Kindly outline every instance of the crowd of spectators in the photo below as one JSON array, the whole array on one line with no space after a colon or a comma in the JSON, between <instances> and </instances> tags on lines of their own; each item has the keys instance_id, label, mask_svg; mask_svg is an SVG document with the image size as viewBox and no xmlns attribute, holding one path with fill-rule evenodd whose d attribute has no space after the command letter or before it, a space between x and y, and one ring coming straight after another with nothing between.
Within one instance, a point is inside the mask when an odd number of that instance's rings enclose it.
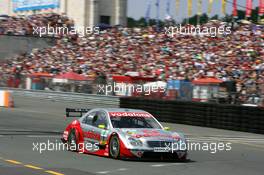
<instances>
[{"instance_id":1,"label":"crowd of spectators","mask_svg":"<svg viewBox=\"0 0 264 175\"><path fill-rule=\"evenodd\" d=\"M37 33L34 33L34 28L51 26L52 27L70 27L74 25L73 20L71 20L65 15L59 15L55 13L44 13L42 14L37 14L26 16L13 16L1 15L0 18L0 34L13 35L37 35Z\"/></svg>"},{"instance_id":2,"label":"crowd of spectators","mask_svg":"<svg viewBox=\"0 0 264 175\"><path fill-rule=\"evenodd\" d=\"M94 77L103 72L109 80L113 74L124 75L128 72L138 72L140 76L153 76L160 80L166 81L169 79L185 79L192 80L208 76L213 76L224 81L236 81L237 91L242 101L246 101L247 94L260 94L264 81L264 28L253 24L238 24L232 29L232 33L228 35L219 35L215 37L208 36L186 35L177 34L172 37L168 36L164 31L157 32L154 27L140 28L134 28L116 27L100 32L100 34L93 34L85 37L71 36L62 37L57 40L57 44L53 47L42 49L35 49L29 54L20 55L1 64L0 71L4 74L12 74L15 70L19 69L21 74L25 75L35 72L48 72L54 74L58 74L66 72L73 71L88 77ZM5 27L5 32L21 33L26 29L26 33L31 31L32 26L37 24L44 25L48 23L55 23L65 19L70 20L66 18L57 17L53 17L51 21L47 20L39 20L41 15L34 15L27 18L23 18L21 23L19 18L11 19L0 25ZM221 24L220 22L212 22L204 25L208 27Z\"/></svg>"}]
</instances>

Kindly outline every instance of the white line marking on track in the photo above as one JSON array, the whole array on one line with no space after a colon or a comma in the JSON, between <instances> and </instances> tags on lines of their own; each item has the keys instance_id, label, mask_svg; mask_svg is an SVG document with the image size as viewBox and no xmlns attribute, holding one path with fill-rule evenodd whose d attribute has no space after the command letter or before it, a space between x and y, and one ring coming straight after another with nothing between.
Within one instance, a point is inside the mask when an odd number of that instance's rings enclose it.
<instances>
[{"instance_id":1,"label":"white line marking on track","mask_svg":"<svg viewBox=\"0 0 264 175\"><path fill-rule=\"evenodd\" d=\"M165 164L156 164L152 165L149 166L153 167L162 167L167 165Z\"/></svg>"},{"instance_id":2,"label":"white line marking on track","mask_svg":"<svg viewBox=\"0 0 264 175\"><path fill-rule=\"evenodd\" d=\"M108 171L99 171L95 173L98 174L107 174L116 172L121 171L125 171L129 170L126 168L119 168L119 169Z\"/></svg>"},{"instance_id":3,"label":"white line marking on track","mask_svg":"<svg viewBox=\"0 0 264 175\"><path fill-rule=\"evenodd\" d=\"M121 168L117 169L117 171L126 171L128 169L126 168Z\"/></svg>"},{"instance_id":4,"label":"white line marking on track","mask_svg":"<svg viewBox=\"0 0 264 175\"><path fill-rule=\"evenodd\" d=\"M100 171L95 173L99 174L107 174L111 172L109 171Z\"/></svg>"},{"instance_id":5,"label":"white line marking on track","mask_svg":"<svg viewBox=\"0 0 264 175\"><path fill-rule=\"evenodd\" d=\"M154 167L164 167L168 166L181 165L185 165L182 163L169 163L167 164L154 164L149 166Z\"/></svg>"}]
</instances>

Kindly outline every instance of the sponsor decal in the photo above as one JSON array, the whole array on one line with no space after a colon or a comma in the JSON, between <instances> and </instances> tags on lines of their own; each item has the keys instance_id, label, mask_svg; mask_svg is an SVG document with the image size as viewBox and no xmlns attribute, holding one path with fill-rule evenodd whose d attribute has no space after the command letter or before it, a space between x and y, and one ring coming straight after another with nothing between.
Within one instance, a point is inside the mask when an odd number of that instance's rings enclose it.
<instances>
[{"instance_id":1,"label":"sponsor decal","mask_svg":"<svg viewBox=\"0 0 264 175\"><path fill-rule=\"evenodd\" d=\"M84 132L84 137L87 138L97 140L101 141L100 140L101 135L90 131L86 131L88 132Z\"/></svg>"},{"instance_id":2,"label":"sponsor decal","mask_svg":"<svg viewBox=\"0 0 264 175\"><path fill-rule=\"evenodd\" d=\"M147 137L157 137L170 138L175 140L179 140L180 137L179 136L175 136L169 135L158 133L147 133L143 134L135 134L131 136L136 138Z\"/></svg>"},{"instance_id":3,"label":"sponsor decal","mask_svg":"<svg viewBox=\"0 0 264 175\"><path fill-rule=\"evenodd\" d=\"M109 112L109 115L113 117L154 117L150 114L145 112Z\"/></svg>"},{"instance_id":4,"label":"sponsor decal","mask_svg":"<svg viewBox=\"0 0 264 175\"><path fill-rule=\"evenodd\" d=\"M131 134L133 138L134 137L138 138L145 137L157 137L170 138L176 140L178 140L180 137L178 135L174 135L164 134L159 131L155 130L145 130L141 131L144 133L140 134Z\"/></svg>"},{"instance_id":5,"label":"sponsor decal","mask_svg":"<svg viewBox=\"0 0 264 175\"><path fill-rule=\"evenodd\" d=\"M180 139L180 136L178 135L172 134L172 135L160 133L162 132L155 130L142 130L142 135L141 133L137 133L137 131L129 131L125 132L129 135L132 135L130 136L135 138L148 137L159 137L168 138L176 140L176 141Z\"/></svg>"}]
</instances>

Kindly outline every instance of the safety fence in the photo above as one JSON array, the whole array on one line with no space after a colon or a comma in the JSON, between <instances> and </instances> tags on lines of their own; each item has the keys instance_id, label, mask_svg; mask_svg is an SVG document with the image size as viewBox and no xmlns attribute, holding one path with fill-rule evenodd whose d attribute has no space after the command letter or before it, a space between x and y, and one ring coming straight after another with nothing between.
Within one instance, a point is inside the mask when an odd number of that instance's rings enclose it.
<instances>
[{"instance_id":1,"label":"safety fence","mask_svg":"<svg viewBox=\"0 0 264 175\"><path fill-rule=\"evenodd\" d=\"M119 98L117 97L112 96L96 95L79 93L61 92L50 91L30 90L17 89L13 88L14 89L6 88L0 88L0 90L11 90L14 97L19 96L17 97L32 98L36 98L42 100L48 100L62 102L69 102L82 104L86 104L87 106L92 105L97 105L100 107L119 107Z\"/></svg>"},{"instance_id":2,"label":"safety fence","mask_svg":"<svg viewBox=\"0 0 264 175\"><path fill-rule=\"evenodd\" d=\"M175 101L155 100L151 100L138 98L120 98L120 107L142 109L147 111L156 116L159 121L192 125L207 127L218 128L232 130L249 132L258 133L264 134L264 108L256 107L245 106L229 105L218 104L204 103L193 102Z\"/></svg>"},{"instance_id":3,"label":"safety fence","mask_svg":"<svg viewBox=\"0 0 264 175\"><path fill-rule=\"evenodd\" d=\"M31 90L0 88L0 90L11 90L14 97L35 98L42 100L48 100L60 102L67 102L83 104L101 107L117 107L138 109L142 109L147 111L154 115L160 121L174 123L193 125L207 127L217 128L240 131L250 132L264 134L264 108L256 107L232 105L227 105L211 103L206 103L169 100L158 100L138 98L110 96L63 92Z\"/></svg>"}]
</instances>

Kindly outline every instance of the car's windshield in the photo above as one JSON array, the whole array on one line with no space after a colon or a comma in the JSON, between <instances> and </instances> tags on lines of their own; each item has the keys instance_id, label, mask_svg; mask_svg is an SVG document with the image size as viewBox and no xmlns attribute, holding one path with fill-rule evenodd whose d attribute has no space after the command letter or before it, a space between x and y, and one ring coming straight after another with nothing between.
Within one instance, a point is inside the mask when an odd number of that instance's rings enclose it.
<instances>
[{"instance_id":1,"label":"car's windshield","mask_svg":"<svg viewBox=\"0 0 264 175\"><path fill-rule=\"evenodd\" d=\"M161 127L157 121L152 117L144 117L126 116L111 116L111 122L114 128L152 128L161 129Z\"/></svg>"}]
</instances>

